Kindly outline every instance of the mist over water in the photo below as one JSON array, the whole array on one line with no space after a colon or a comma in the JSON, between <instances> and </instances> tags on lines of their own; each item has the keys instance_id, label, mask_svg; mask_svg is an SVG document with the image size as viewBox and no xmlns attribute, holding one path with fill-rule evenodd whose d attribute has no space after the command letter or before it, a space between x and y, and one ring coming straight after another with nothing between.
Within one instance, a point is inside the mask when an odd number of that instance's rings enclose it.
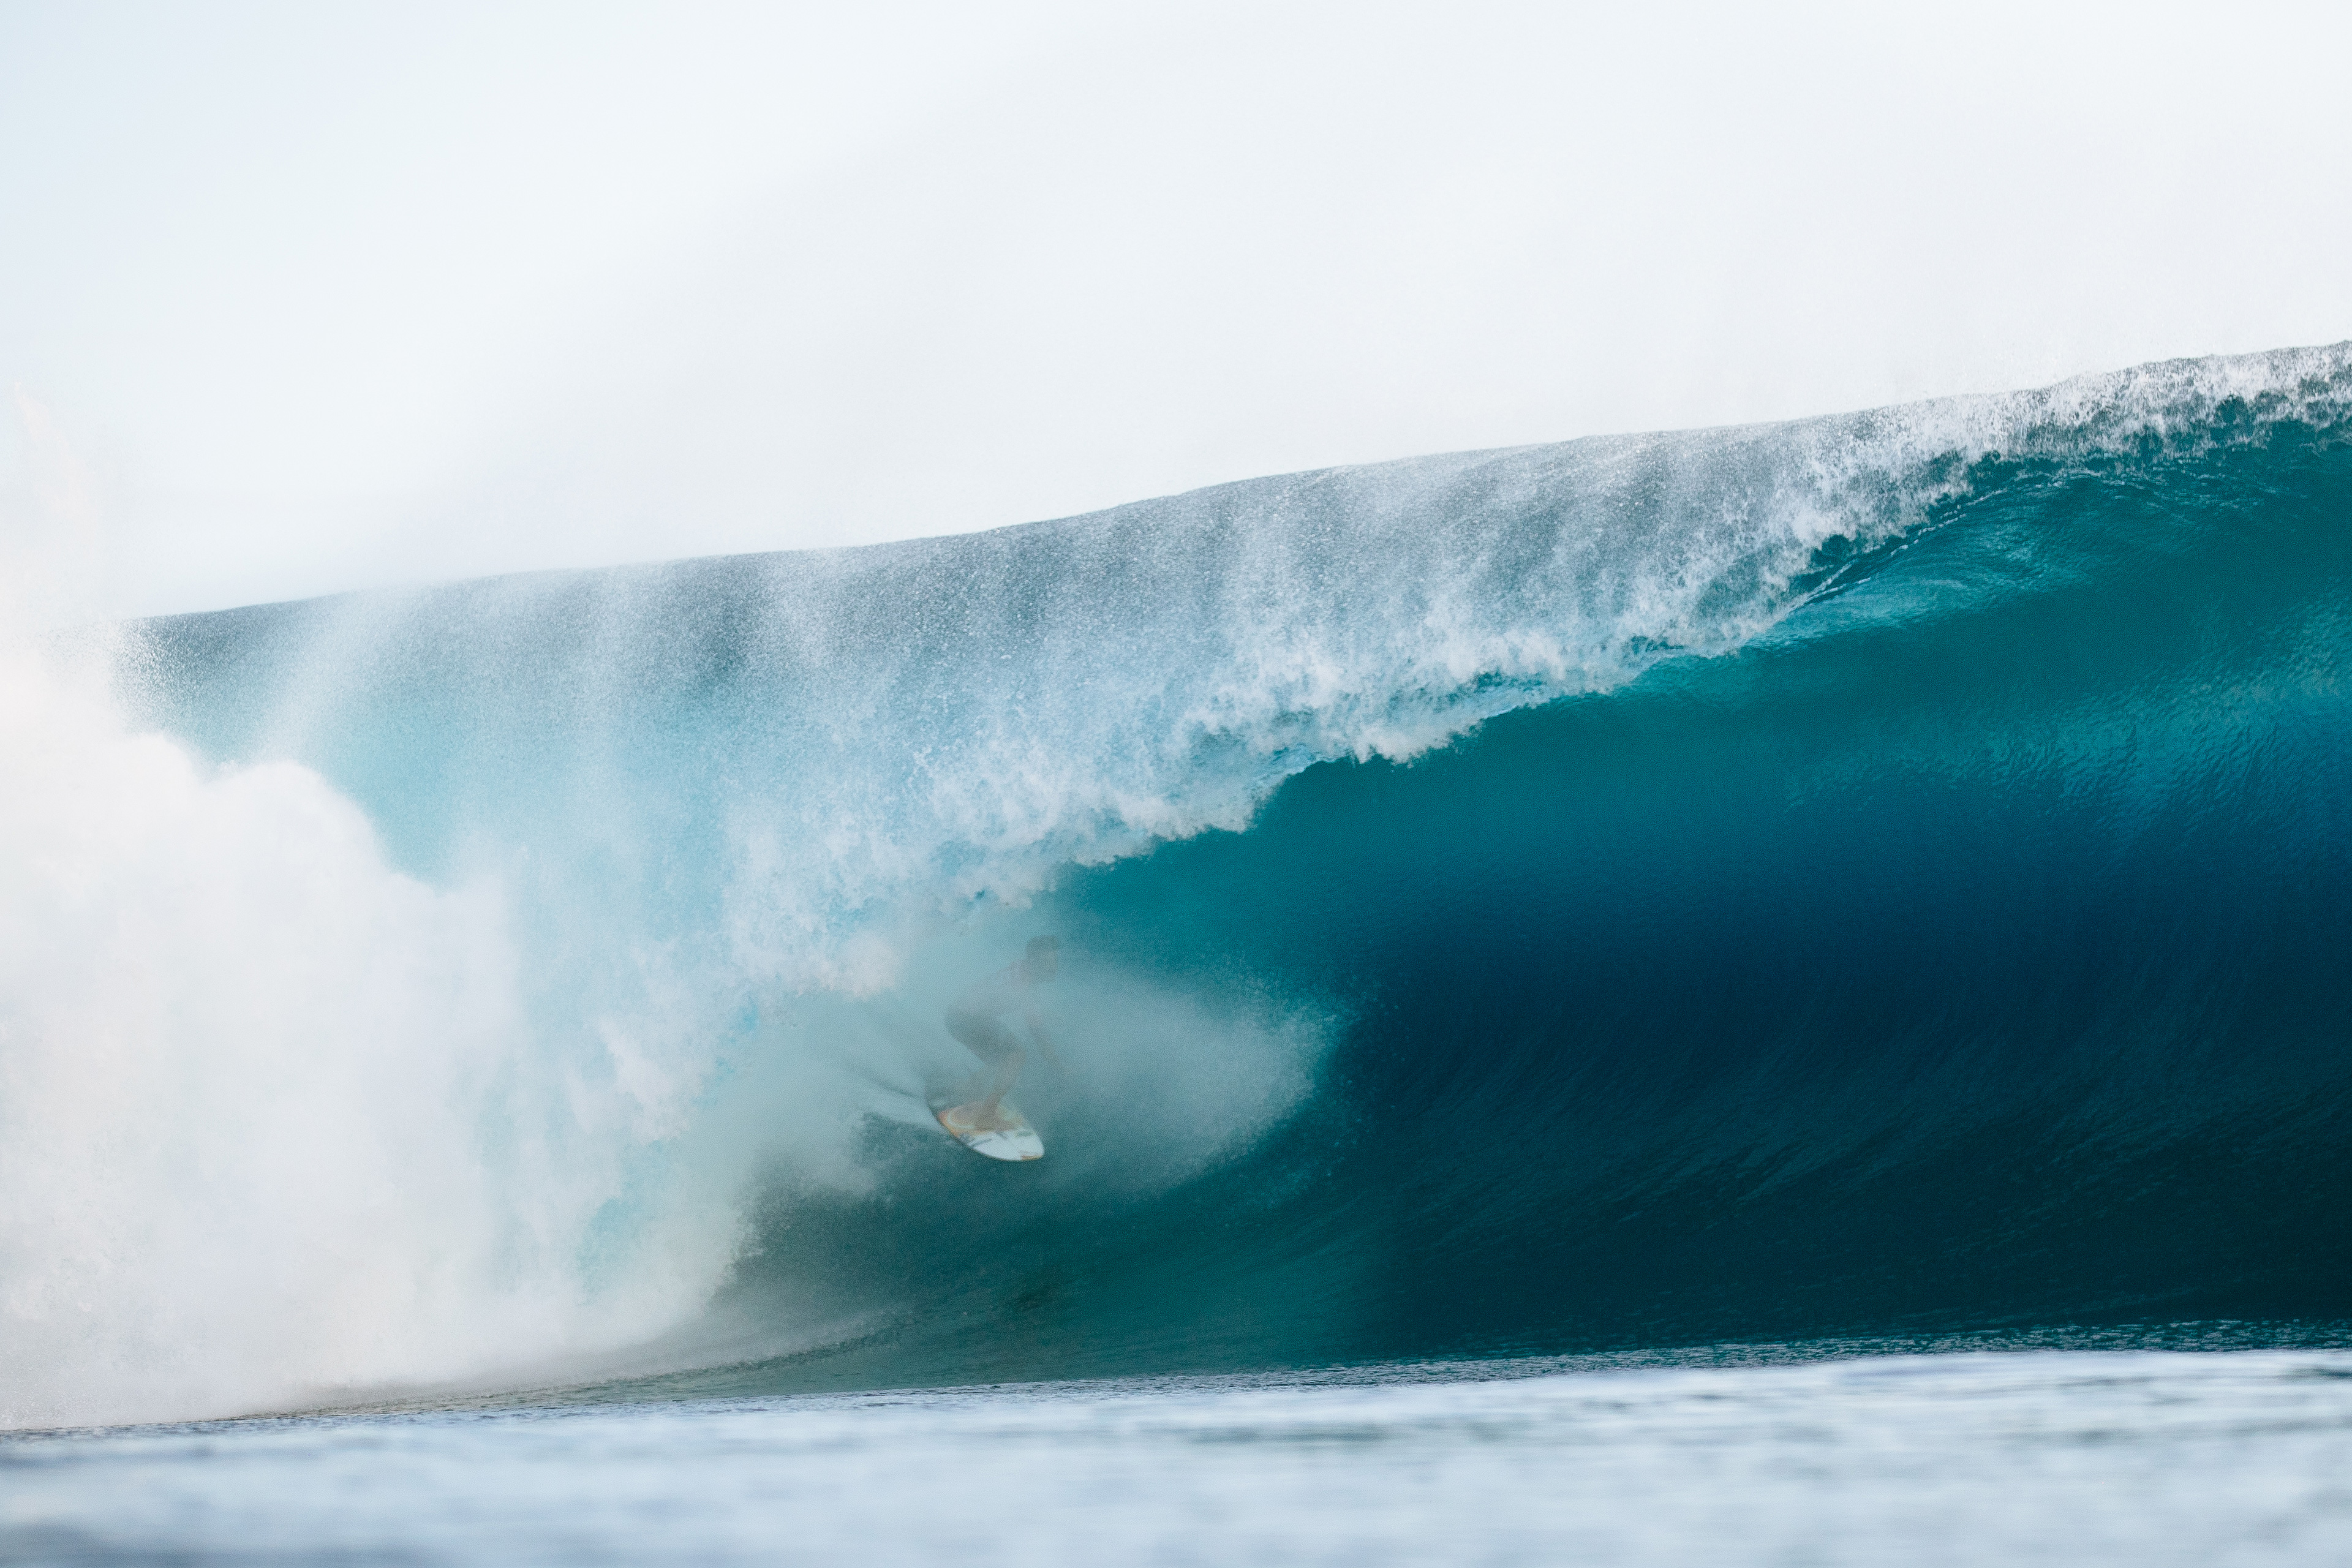
<instances>
[{"instance_id":1,"label":"mist over water","mask_svg":"<svg viewBox=\"0 0 2352 1568\"><path fill-rule=\"evenodd\" d=\"M0 858L6 868L0 985L0 1187L8 1419L13 1423L105 1420L252 1407L325 1385L487 1369L539 1342L584 1331L574 1258L583 1173L554 1162L535 1126L559 1087L519 1073L516 966L495 887L430 888L387 867L362 812L309 769L281 761L218 773L168 740L125 727L103 692L17 649L0 668L0 705L8 739Z\"/></svg>"},{"instance_id":2,"label":"mist over water","mask_svg":"<svg viewBox=\"0 0 2352 1568\"><path fill-rule=\"evenodd\" d=\"M223 1414L413 1389L656 1376L700 1391L1304 1364L1349 1358L2140 1315L2341 1316L2341 992L2319 960L2344 933L2347 350L2175 363L2027 393L1802 422L1449 456L1247 481L1070 520L947 540L481 581L142 623L95 661L19 638L2 670L0 1341L11 1425ZM1034 1170L986 1169L935 1133L927 1110L975 1068L939 1023L949 997L1047 930L1069 944L1055 1014L1071 1068L1019 1089L1051 1152Z\"/></svg>"}]
</instances>

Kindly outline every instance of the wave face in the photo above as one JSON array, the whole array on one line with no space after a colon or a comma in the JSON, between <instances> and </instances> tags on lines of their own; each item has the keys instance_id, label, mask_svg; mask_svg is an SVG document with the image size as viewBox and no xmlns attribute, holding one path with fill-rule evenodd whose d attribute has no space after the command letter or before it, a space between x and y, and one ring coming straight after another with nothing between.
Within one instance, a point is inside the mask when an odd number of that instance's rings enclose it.
<instances>
[{"instance_id":1,"label":"wave face","mask_svg":"<svg viewBox=\"0 0 2352 1568\"><path fill-rule=\"evenodd\" d=\"M2148 1319L2352 1316L2352 348L2167 364L2044 390L1778 426L1573 443L1260 480L983 536L488 582L151 622L124 666L136 710L218 766L299 765L359 805L398 875L499 911L513 978L502 1100L467 1102L487 1142L512 1142L513 1085L542 1081L530 1137L593 1191L538 1229L583 1300L665 1262L672 1335L638 1364L689 1389L940 1381ZM1031 1072L1021 1095L1054 1152L1034 1168L989 1168L935 1135L922 1103L971 1067L938 1025L946 997L1041 930L1065 935L1066 1077Z\"/></svg>"}]
</instances>

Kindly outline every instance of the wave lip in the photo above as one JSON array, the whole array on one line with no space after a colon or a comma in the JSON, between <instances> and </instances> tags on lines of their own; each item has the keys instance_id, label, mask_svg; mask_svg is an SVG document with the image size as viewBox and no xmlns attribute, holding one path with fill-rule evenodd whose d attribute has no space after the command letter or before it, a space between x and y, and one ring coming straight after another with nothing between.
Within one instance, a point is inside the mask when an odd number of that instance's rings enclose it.
<instances>
[{"instance_id":1,"label":"wave lip","mask_svg":"<svg viewBox=\"0 0 2352 1568\"><path fill-rule=\"evenodd\" d=\"M583 812L614 822L606 860L682 826L713 861L682 921L707 923L715 890L730 965L787 984L874 988L893 977L893 922L1033 894L1068 863L1090 864L1210 829L1240 827L1281 780L1325 760L1414 755L1501 711L1625 684L1669 656L1731 652L1777 625L1834 563L1904 539L1967 491L1975 466L1992 458L2066 465L2257 438L2277 426L2339 430L2352 404L2352 345L2147 366L2043 389L1771 425L1436 457L1242 482L1057 522L903 544L548 574L156 623L147 629L153 710L218 753L311 759L369 804L405 860L436 872L470 835L551 846L580 837Z\"/></svg>"}]
</instances>

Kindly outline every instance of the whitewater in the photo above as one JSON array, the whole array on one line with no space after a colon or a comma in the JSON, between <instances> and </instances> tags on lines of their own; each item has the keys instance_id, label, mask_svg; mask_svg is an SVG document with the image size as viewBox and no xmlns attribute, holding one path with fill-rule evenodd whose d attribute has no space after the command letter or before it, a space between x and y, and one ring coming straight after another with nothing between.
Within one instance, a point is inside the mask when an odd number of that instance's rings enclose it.
<instances>
[{"instance_id":1,"label":"whitewater","mask_svg":"<svg viewBox=\"0 0 2352 1568\"><path fill-rule=\"evenodd\" d=\"M2275 1475L2318 1476L2347 1455L2352 1072L2344 1049L2352 764L2352 345L2156 364L2036 390L1755 426L1578 441L1269 478L974 536L492 579L60 632L35 627L37 573L18 563L0 661L0 1521L18 1555L233 1550L232 1514L102 1515L100 1492L250 1485L281 1502L361 1447L433 1477L638 1445L645 1478L739 1457L911 1445L950 1470L1023 1442L1087 1475L1156 1453L1200 1489L1137 1507L1133 1552L1184 1562L1183 1509L1265 1523L1242 1559L1291 1560L1329 1445L1418 1458L1500 1443L1522 1490L1587 1475L1588 1561L1675 1550L1778 1562L1724 1521L1645 1536L1629 1499L1689 1463L1695 1378L1744 1415L1706 1431L1739 1475L1782 1474L1794 1400L1843 1455L1942 1422L1933 1462L1970 1508L2016 1489L2020 1432L2132 1429L2147 1462L2103 1482L2120 1500L2169 1496L2227 1427ZM975 1066L940 1024L955 992L1049 931L1066 944L1053 1014L1070 1068L1021 1090L1053 1153L1034 1169L983 1168L929 1123ZM2296 1562L2341 1548L2346 1501L2319 1480L2166 1536L2078 1531L2049 1560L2182 1561L2253 1531ZM554 1515L505 1514L496 1552L410 1508L391 1482L374 1540L457 1561L562 1556ZM1558 1517L1455 1499L1418 1517L1499 1561L1536 1556ZM1845 1562L1933 1542L1903 1469L1855 1459L1887 1502ZM879 1556L930 1552L977 1497L941 1488ZM286 1523L289 1555L359 1549L325 1515ZM2135 1426L2141 1397L2208 1410L2211 1426ZM1591 1482L1591 1447L1618 1441L1643 1484ZM1219 1468L1220 1443L1281 1456L1254 1479ZM1405 1522L1381 1562L1441 1556ZM781 1502L710 1500L751 1531Z\"/></svg>"}]
</instances>

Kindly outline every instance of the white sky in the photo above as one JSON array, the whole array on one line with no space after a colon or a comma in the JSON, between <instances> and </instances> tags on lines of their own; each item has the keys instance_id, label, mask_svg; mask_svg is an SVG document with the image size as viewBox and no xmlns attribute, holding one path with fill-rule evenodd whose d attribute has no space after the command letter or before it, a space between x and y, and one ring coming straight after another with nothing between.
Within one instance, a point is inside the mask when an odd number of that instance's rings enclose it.
<instances>
[{"instance_id":1,"label":"white sky","mask_svg":"<svg viewBox=\"0 0 2352 1568\"><path fill-rule=\"evenodd\" d=\"M19 537L92 515L107 542L89 607L138 614L518 569L905 537L1028 521L1270 471L1612 431L1744 421L2032 383L2147 359L2352 338L2352 6L2134 5L147 5L0 0L0 380L17 394L0 427L0 518Z\"/></svg>"}]
</instances>

